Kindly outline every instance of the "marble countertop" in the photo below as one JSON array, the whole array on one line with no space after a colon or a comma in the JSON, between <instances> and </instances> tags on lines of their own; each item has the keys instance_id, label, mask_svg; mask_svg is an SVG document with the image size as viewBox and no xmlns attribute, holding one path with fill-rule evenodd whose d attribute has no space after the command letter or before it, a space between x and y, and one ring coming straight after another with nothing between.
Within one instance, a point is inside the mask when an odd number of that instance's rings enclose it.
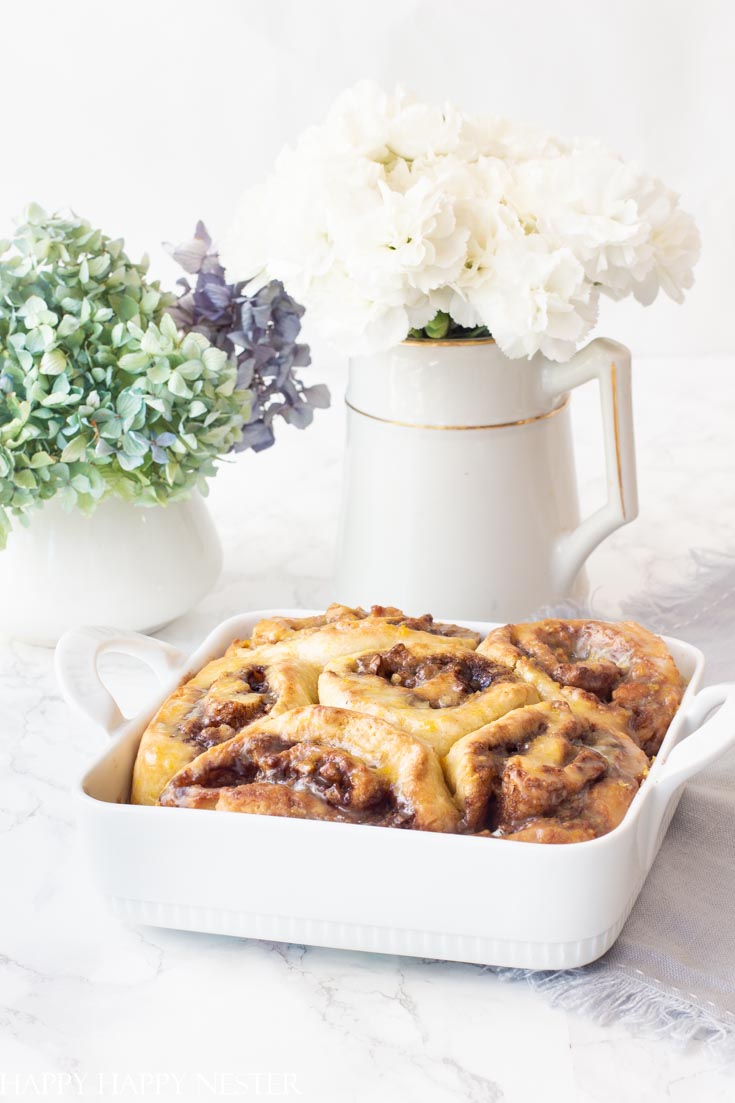
<instances>
[{"instance_id":1,"label":"marble countertop","mask_svg":"<svg viewBox=\"0 0 735 1103\"><path fill-rule=\"evenodd\" d=\"M638 1039L621 1026L602 1027L550 1006L523 982L508 982L477 967L127 927L106 914L79 851L72 791L79 776L104 745L100 733L68 712L55 686L51 651L0 641L0 828L0 1099L55 1096L93 1098L296 1098L323 1103L458 1103L462 1101L645 1103L731 1100L735 1095L735 1070L701 1045L681 1052L665 1040ZM643 361L635 366L635 397L641 516L595 551L589 563L594 609L605 616L650 603L673 603L692 590L704 563L726 562L735 551L734 359ZM328 369L335 402L305 434L284 427L276 448L228 466L214 483L210 502L226 548L221 582L196 610L160 634L188 648L221 619L245 609L272 606L323 606L334 597L330 582L338 503L343 419L340 371ZM596 397L589 386L573 398L575 433L583 508L593 509L603 497L603 470ZM119 665L109 673L124 703L133 706L145 687L142 673Z\"/></svg>"}]
</instances>

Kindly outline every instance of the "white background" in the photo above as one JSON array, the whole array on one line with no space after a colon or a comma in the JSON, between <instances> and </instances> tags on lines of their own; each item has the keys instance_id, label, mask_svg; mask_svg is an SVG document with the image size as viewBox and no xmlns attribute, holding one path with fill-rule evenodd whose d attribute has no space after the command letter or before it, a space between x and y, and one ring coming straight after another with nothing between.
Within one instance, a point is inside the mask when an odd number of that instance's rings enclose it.
<instances>
[{"instance_id":1,"label":"white background","mask_svg":"<svg viewBox=\"0 0 735 1103\"><path fill-rule=\"evenodd\" d=\"M637 355L699 355L734 351L732 259L735 234L733 107L735 103L735 5L724 0L454 0L450 3L417 0L126 0L113 4L103 0L6 0L0 12L4 120L0 180L0 236L30 198L52 209L69 204L113 236L125 236L132 257L148 250L154 273L172 282L176 273L159 242L185 238L199 216L221 234L244 187L264 174L281 145L320 118L340 89L365 76L390 86L400 81L434 102L450 100L465 108L521 117L566 135L597 136L681 191L685 207L697 215L705 244L695 287L683 309L663 299L646 311L635 303L605 304L598 331L628 343Z\"/></svg>"},{"instance_id":2,"label":"white background","mask_svg":"<svg viewBox=\"0 0 735 1103\"><path fill-rule=\"evenodd\" d=\"M733 540L731 361L698 363L706 354L734 353L731 259L734 240L733 137L735 6L726 0L300 0L5 0L0 3L0 76L4 105L0 170L0 237L27 201L73 206L112 235L125 235L132 256L149 250L155 273L172 282L176 273L158 243L187 236L198 216L223 231L243 188L264 172L282 143L321 116L339 89L363 76L406 84L428 98L527 118L563 133L598 136L678 188L703 229L704 255L687 306L610 304L600 330L629 344L638 356L661 356L635 372L642 516L595 551L588 566L598 609L631 611L694 617L703 567L722 564L723 585L705 591L701 619L686 634L705 645L713 624L725 625ZM0 686L11 768L2 793L4 839L14 844L6 866L27 891L6 893L2 909L4 1034L0 1048L0 1070L67 1067L95 1077L95 1070L277 1068L287 1059L309 1101L390 1100L392 1088L408 1101L564 1099L578 1103L722 1103L733 1098L733 1071L702 1047L682 1055L668 1043L552 1009L524 987L505 985L467 967L437 966L139 930L110 921L83 877L73 843L68 787L96 753L90 735L62 705L46 651L2 644ZM221 618L246 607L326 603L336 523L343 411L338 402L304 434L284 431L275 448L226 466L213 484L212 505L225 542L225 569L219 586L171 636L188 648ZM582 505L593 509L605 494L592 391L575 400ZM313 380L324 378L324 362L315 349ZM342 373L331 363L335 398ZM712 649L721 666L729 652Z\"/></svg>"}]
</instances>

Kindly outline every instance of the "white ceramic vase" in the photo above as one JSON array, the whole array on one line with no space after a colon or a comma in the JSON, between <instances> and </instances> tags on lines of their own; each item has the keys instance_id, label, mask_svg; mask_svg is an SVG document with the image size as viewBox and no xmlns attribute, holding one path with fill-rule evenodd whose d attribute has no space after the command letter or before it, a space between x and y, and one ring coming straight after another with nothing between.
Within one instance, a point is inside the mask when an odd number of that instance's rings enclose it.
<instances>
[{"instance_id":1,"label":"white ceramic vase","mask_svg":"<svg viewBox=\"0 0 735 1103\"><path fill-rule=\"evenodd\" d=\"M66 630L77 625L96 624L141 631L153 631L188 611L207 593L219 575L222 555L218 537L202 497L195 493L189 500L160 507L140 507L113 497L103 502L91 516L65 511L52 499L31 516L28 529L16 523L0 556L0 632L25 642L53 645Z\"/></svg>"},{"instance_id":2,"label":"white ceramic vase","mask_svg":"<svg viewBox=\"0 0 735 1103\"><path fill-rule=\"evenodd\" d=\"M537 355L531 360L508 360L493 341L408 341L382 354L352 360L347 394L348 432L337 578L337 600L351 604L392 603L414 613L492 620L520 619L551 602L570 597L582 601L587 593L583 562L602 539L638 514L628 349L612 341L597 338L563 365ZM599 380L607 476L607 502L580 523L569 408L569 390L593 378Z\"/></svg>"}]
</instances>

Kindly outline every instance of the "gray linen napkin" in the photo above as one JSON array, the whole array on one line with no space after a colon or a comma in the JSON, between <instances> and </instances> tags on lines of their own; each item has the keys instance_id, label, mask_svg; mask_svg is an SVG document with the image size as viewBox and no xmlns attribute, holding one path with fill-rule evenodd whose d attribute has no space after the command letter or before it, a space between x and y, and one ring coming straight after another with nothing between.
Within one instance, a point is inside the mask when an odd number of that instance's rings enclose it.
<instances>
[{"instance_id":1,"label":"gray linen napkin","mask_svg":"<svg viewBox=\"0 0 735 1103\"><path fill-rule=\"evenodd\" d=\"M584 968L560 972L505 971L506 975L522 975L556 1004L586 1013L602 1024L622 1020L641 1032L685 1041L702 1040L735 1053L735 751L731 753L688 784L658 856L629 919L615 945L601 960ZM706 657L705 684L735 680L735 557L694 552L694 579L674 598L647 595L626 603L620 610L624 618L638 620L657 632L682 638L702 649ZM592 616L605 617L604 610L593 610ZM568 607L557 614L571 615Z\"/></svg>"}]
</instances>

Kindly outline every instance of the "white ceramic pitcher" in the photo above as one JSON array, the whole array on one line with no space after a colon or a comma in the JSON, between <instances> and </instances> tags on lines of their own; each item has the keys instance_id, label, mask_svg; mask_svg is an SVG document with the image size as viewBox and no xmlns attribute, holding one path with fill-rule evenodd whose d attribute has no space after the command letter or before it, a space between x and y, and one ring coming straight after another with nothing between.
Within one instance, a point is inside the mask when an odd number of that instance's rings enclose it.
<instances>
[{"instance_id":1,"label":"white ceramic pitcher","mask_svg":"<svg viewBox=\"0 0 735 1103\"><path fill-rule=\"evenodd\" d=\"M628 349L607 339L596 339L563 365L537 355L531 360L508 360L493 341L407 341L383 354L352 360L347 394L348 432L336 599L349 604L394 603L408 611L474 619L500 620L525 618L545 604L569 597L584 601L587 589L582 564L598 543L617 528L635 518L638 510ZM580 523L569 409L569 390L591 379L599 380L607 477L608 502Z\"/></svg>"}]
</instances>

